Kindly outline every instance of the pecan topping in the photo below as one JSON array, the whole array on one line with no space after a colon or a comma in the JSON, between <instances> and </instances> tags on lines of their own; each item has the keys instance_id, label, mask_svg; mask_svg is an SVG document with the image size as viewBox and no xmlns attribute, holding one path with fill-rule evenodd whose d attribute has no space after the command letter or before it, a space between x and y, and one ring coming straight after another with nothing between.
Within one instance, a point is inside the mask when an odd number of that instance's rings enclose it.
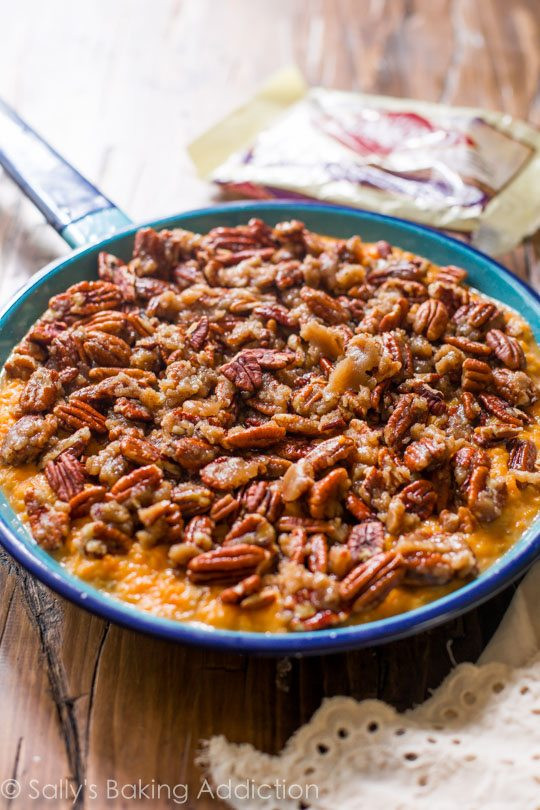
<instances>
[{"instance_id":1,"label":"pecan topping","mask_svg":"<svg viewBox=\"0 0 540 810\"><path fill-rule=\"evenodd\" d=\"M420 305L416 313L413 326L415 333L420 334L424 334L429 341L437 341L445 332L449 317L447 308L442 301L434 299L429 299Z\"/></svg>"},{"instance_id":2,"label":"pecan topping","mask_svg":"<svg viewBox=\"0 0 540 810\"><path fill-rule=\"evenodd\" d=\"M4 466L34 464L26 496L30 526L38 543L54 549L67 542L64 555L83 554L97 559L134 549L127 562L134 577L143 553L146 565L189 583L191 616L210 615L221 590L223 623L235 624L241 612L266 608L270 621L284 623L289 630L317 630L347 621L352 613L374 608L394 587L441 584L477 574L475 557L464 538L501 515L507 497L515 508L524 486L540 486L536 442L537 363L525 368L532 337L518 315L465 286L466 271L456 266L440 267L388 243L366 244L359 236L337 240L311 232L298 220L270 226L256 220L199 234L180 229L138 231L130 260L100 253L97 281L83 281L51 299L50 306L13 351L5 367L19 402L14 425L9 417L0 451ZM106 561L87 567L97 577L104 566L112 588L128 569ZM154 588L145 604L165 598L167 589ZM480 566L486 565L485 543L470 542L481 549ZM165 610L186 614L173 598Z\"/></svg>"},{"instance_id":3,"label":"pecan topping","mask_svg":"<svg viewBox=\"0 0 540 810\"><path fill-rule=\"evenodd\" d=\"M512 370L516 370L523 369L526 364L525 356L522 348L516 338L506 334L498 329L491 329L486 336L486 342L492 349L496 357L508 368Z\"/></svg>"}]
</instances>

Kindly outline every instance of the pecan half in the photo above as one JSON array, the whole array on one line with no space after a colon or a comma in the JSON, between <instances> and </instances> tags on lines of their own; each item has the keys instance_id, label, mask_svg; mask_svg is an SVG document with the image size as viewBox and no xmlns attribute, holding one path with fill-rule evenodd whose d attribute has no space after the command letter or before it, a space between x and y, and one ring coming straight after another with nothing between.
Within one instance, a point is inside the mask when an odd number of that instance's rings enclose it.
<instances>
[{"instance_id":1,"label":"pecan half","mask_svg":"<svg viewBox=\"0 0 540 810\"><path fill-rule=\"evenodd\" d=\"M115 335L95 330L86 335L82 339L82 347L86 358L89 363L97 366L120 367L129 365L131 350L130 346L121 338Z\"/></svg>"},{"instance_id":2,"label":"pecan half","mask_svg":"<svg viewBox=\"0 0 540 810\"><path fill-rule=\"evenodd\" d=\"M402 565L406 573L406 582L416 584L445 584L455 577L462 578L476 574L476 561L475 556L462 534L457 533L451 534L442 532L430 534L421 530L399 540L395 549L402 559Z\"/></svg>"},{"instance_id":3,"label":"pecan half","mask_svg":"<svg viewBox=\"0 0 540 810\"><path fill-rule=\"evenodd\" d=\"M153 464L138 468L120 478L111 488L111 494L118 502L122 503L128 500L135 501L151 496L161 483L163 474L159 467Z\"/></svg>"},{"instance_id":4,"label":"pecan half","mask_svg":"<svg viewBox=\"0 0 540 810\"><path fill-rule=\"evenodd\" d=\"M466 323L475 329L479 329L495 319L499 314L499 310L492 302L486 301L473 301L461 307L454 313L453 320L457 323Z\"/></svg>"},{"instance_id":5,"label":"pecan half","mask_svg":"<svg viewBox=\"0 0 540 810\"><path fill-rule=\"evenodd\" d=\"M263 515L273 524L279 517L283 507L279 485L267 481L261 480L252 483L246 489L241 498L241 504L248 513L257 513Z\"/></svg>"},{"instance_id":6,"label":"pecan half","mask_svg":"<svg viewBox=\"0 0 540 810\"><path fill-rule=\"evenodd\" d=\"M385 535L385 530L383 525L379 520L371 519L366 519L365 521L352 527L347 542L347 546L351 554L352 560L356 563L365 561L379 553L383 550Z\"/></svg>"},{"instance_id":7,"label":"pecan half","mask_svg":"<svg viewBox=\"0 0 540 810\"><path fill-rule=\"evenodd\" d=\"M223 603L228 604L239 604L246 597L258 592L262 586L262 578L257 574L253 574L239 582L238 584L222 591L220 598Z\"/></svg>"},{"instance_id":8,"label":"pecan half","mask_svg":"<svg viewBox=\"0 0 540 810\"><path fill-rule=\"evenodd\" d=\"M258 513L252 513L240 518L235 522L226 536L223 541L223 546L234 544L252 544L270 548L275 539L275 530L266 518L262 515Z\"/></svg>"},{"instance_id":9,"label":"pecan half","mask_svg":"<svg viewBox=\"0 0 540 810\"><path fill-rule=\"evenodd\" d=\"M206 342L209 332L209 320L207 316L203 316L201 319L191 326L187 333L187 339L190 345L194 350L199 351L202 349Z\"/></svg>"},{"instance_id":10,"label":"pecan half","mask_svg":"<svg viewBox=\"0 0 540 810\"><path fill-rule=\"evenodd\" d=\"M236 499L229 493L215 501L210 511L210 516L217 522L223 521L235 516L238 510L240 505L237 499Z\"/></svg>"},{"instance_id":11,"label":"pecan half","mask_svg":"<svg viewBox=\"0 0 540 810\"><path fill-rule=\"evenodd\" d=\"M37 491L32 487L25 492L24 500L32 534L36 542L43 548L50 551L60 548L68 537L69 529L69 517L68 512L62 509L54 508L49 504L44 502Z\"/></svg>"},{"instance_id":12,"label":"pecan half","mask_svg":"<svg viewBox=\"0 0 540 810\"><path fill-rule=\"evenodd\" d=\"M389 592L401 582L405 574L401 566L401 557L393 552L381 552L356 566L339 585L339 591L342 599L346 602L354 601L353 610L358 612L379 603L387 596Z\"/></svg>"},{"instance_id":13,"label":"pecan half","mask_svg":"<svg viewBox=\"0 0 540 810\"><path fill-rule=\"evenodd\" d=\"M461 336L446 336L444 339L445 343L455 347L466 353L476 356L489 356L492 354L492 350L490 346Z\"/></svg>"},{"instance_id":14,"label":"pecan half","mask_svg":"<svg viewBox=\"0 0 540 810\"><path fill-rule=\"evenodd\" d=\"M368 275L367 279L370 285L378 286L391 279L400 279L412 281L421 281L425 275L425 270L420 266L412 262L404 261L392 262L382 267L372 270Z\"/></svg>"},{"instance_id":15,"label":"pecan half","mask_svg":"<svg viewBox=\"0 0 540 810\"><path fill-rule=\"evenodd\" d=\"M537 449L535 444L530 440L526 439L524 440L517 440L511 443L511 447L508 465L509 469L532 472L536 470Z\"/></svg>"},{"instance_id":16,"label":"pecan half","mask_svg":"<svg viewBox=\"0 0 540 810\"><path fill-rule=\"evenodd\" d=\"M319 519L332 518L339 514L341 509L340 504L341 498L350 486L350 481L346 469L342 467L338 467L328 473L320 480L313 484L309 495L308 504L309 511L312 517Z\"/></svg>"},{"instance_id":17,"label":"pecan half","mask_svg":"<svg viewBox=\"0 0 540 810\"><path fill-rule=\"evenodd\" d=\"M484 391L490 384L492 380L492 371L490 367L486 362L473 358L468 358L463 362L462 371L462 378L461 383L463 391L474 392Z\"/></svg>"},{"instance_id":18,"label":"pecan half","mask_svg":"<svg viewBox=\"0 0 540 810\"><path fill-rule=\"evenodd\" d=\"M312 313L321 318L325 323L334 324L344 323L349 320L349 316L347 312L334 298L323 291L314 289L310 287L303 287L300 292L300 296Z\"/></svg>"},{"instance_id":19,"label":"pecan half","mask_svg":"<svg viewBox=\"0 0 540 810\"><path fill-rule=\"evenodd\" d=\"M517 370L525 368L526 362L523 350L517 339L497 329L492 329L486 335L486 342L492 348L495 355L506 367L512 370Z\"/></svg>"},{"instance_id":20,"label":"pecan half","mask_svg":"<svg viewBox=\"0 0 540 810\"><path fill-rule=\"evenodd\" d=\"M234 432L230 431L227 435L225 443L229 449L246 449L264 447L272 445L284 438L286 434L285 428L271 421L265 424L245 429L235 429Z\"/></svg>"},{"instance_id":21,"label":"pecan half","mask_svg":"<svg viewBox=\"0 0 540 810\"><path fill-rule=\"evenodd\" d=\"M485 451L469 446L461 447L453 458L454 474L457 483L462 493L465 495L468 507L473 507L476 503L480 493L486 488L489 475L490 459Z\"/></svg>"},{"instance_id":22,"label":"pecan half","mask_svg":"<svg viewBox=\"0 0 540 810\"><path fill-rule=\"evenodd\" d=\"M457 266L451 265L439 267L436 272L436 276L438 280L456 285L463 283L467 276L467 271Z\"/></svg>"},{"instance_id":23,"label":"pecan half","mask_svg":"<svg viewBox=\"0 0 540 810\"><path fill-rule=\"evenodd\" d=\"M145 465L154 463L158 461L160 457L159 450L149 442L143 439L131 435L127 435L121 439L120 446L122 454L128 459L139 465Z\"/></svg>"},{"instance_id":24,"label":"pecan half","mask_svg":"<svg viewBox=\"0 0 540 810\"><path fill-rule=\"evenodd\" d=\"M82 517L88 514L93 504L103 501L106 493L106 488L102 486L96 486L92 485L80 491L69 499L70 514L73 519Z\"/></svg>"},{"instance_id":25,"label":"pecan half","mask_svg":"<svg viewBox=\"0 0 540 810\"><path fill-rule=\"evenodd\" d=\"M188 563L187 570L188 577L191 582L199 584L225 584L238 582L255 573L268 560L268 552L261 547L249 544L237 544L215 549L196 556Z\"/></svg>"},{"instance_id":26,"label":"pecan half","mask_svg":"<svg viewBox=\"0 0 540 810\"><path fill-rule=\"evenodd\" d=\"M390 416L384 430L384 437L387 445L391 447L401 445L406 439L411 427L418 422L426 422L428 409L426 400L412 394L403 394L398 400L393 411Z\"/></svg>"},{"instance_id":27,"label":"pecan half","mask_svg":"<svg viewBox=\"0 0 540 810\"><path fill-rule=\"evenodd\" d=\"M442 301L434 299L428 299L419 306L414 319L413 328L415 333L425 335L429 341L436 341L444 334L449 318L448 310Z\"/></svg>"},{"instance_id":28,"label":"pecan half","mask_svg":"<svg viewBox=\"0 0 540 810\"><path fill-rule=\"evenodd\" d=\"M326 536L321 533L314 533L309 540L309 552L307 560L309 570L313 573L326 573L328 568L328 542Z\"/></svg>"},{"instance_id":29,"label":"pecan half","mask_svg":"<svg viewBox=\"0 0 540 810\"><path fill-rule=\"evenodd\" d=\"M107 433L105 417L99 412L87 403L73 396L68 402L58 404L54 410L54 413L64 428L76 430L87 427L94 432L99 433Z\"/></svg>"},{"instance_id":30,"label":"pecan half","mask_svg":"<svg viewBox=\"0 0 540 810\"><path fill-rule=\"evenodd\" d=\"M349 493L346 498L345 501L346 508L350 511L359 522L366 520L374 516L371 509L366 505L362 499L353 493Z\"/></svg>"},{"instance_id":31,"label":"pecan half","mask_svg":"<svg viewBox=\"0 0 540 810\"><path fill-rule=\"evenodd\" d=\"M525 413L519 409L510 405L503 399L497 396L489 394L480 394L478 398L485 410L497 417L500 421L515 425L524 425L531 423L531 418Z\"/></svg>"},{"instance_id":32,"label":"pecan half","mask_svg":"<svg viewBox=\"0 0 540 810\"><path fill-rule=\"evenodd\" d=\"M402 297L395 303L389 312L384 315L379 322L378 327L378 331L382 333L396 329L400 326L409 310L409 304L406 298Z\"/></svg>"},{"instance_id":33,"label":"pecan half","mask_svg":"<svg viewBox=\"0 0 540 810\"><path fill-rule=\"evenodd\" d=\"M138 400L125 397L119 397L115 402L113 408L114 412L130 420L137 421L149 422L153 421L153 416L152 412L138 401Z\"/></svg>"},{"instance_id":34,"label":"pecan half","mask_svg":"<svg viewBox=\"0 0 540 810\"><path fill-rule=\"evenodd\" d=\"M238 389L249 393L253 393L262 386L262 372L261 367L255 358L240 356L230 362L223 365L219 369Z\"/></svg>"},{"instance_id":35,"label":"pecan half","mask_svg":"<svg viewBox=\"0 0 540 810\"><path fill-rule=\"evenodd\" d=\"M412 512L418 515L422 521L426 519L434 512L437 502L437 494L434 488L430 482L423 479L419 479L406 486L399 494L399 496L408 512Z\"/></svg>"},{"instance_id":36,"label":"pecan half","mask_svg":"<svg viewBox=\"0 0 540 810\"><path fill-rule=\"evenodd\" d=\"M212 504L214 496L211 490L203 486L193 483L182 483L173 488L171 495L171 499L179 506L180 510L184 516L192 516L208 510Z\"/></svg>"},{"instance_id":37,"label":"pecan half","mask_svg":"<svg viewBox=\"0 0 540 810\"><path fill-rule=\"evenodd\" d=\"M21 394L19 401L19 406L24 413L37 413L51 409L57 400L61 390L61 386L58 372L53 369L49 369L44 367L40 367L32 373Z\"/></svg>"},{"instance_id":38,"label":"pecan half","mask_svg":"<svg viewBox=\"0 0 540 810\"><path fill-rule=\"evenodd\" d=\"M171 448L171 457L184 468L191 472L196 472L206 465L213 461L217 455L217 450L204 440L192 437L185 437L172 443Z\"/></svg>"},{"instance_id":39,"label":"pecan half","mask_svg":"<svg viewBox=\"0 0 540 810\"><path fill-rule=\"evenodd\" d=\"M285 350L281 350L261 348L244 349L238 357L257 361L261 368L268 370L277 370L282 369L290 365L294 361L295 356L292 352Z\"/></svg>"},{"instance_id":40,"label":"pecan half","mask_svg":"<svg viewBox=\"0 0 540 810\"><path fill-rule=\"evenodd\" d=\"M113 310L121 304L121 292L115 284L103 281L83 281L70 287L67 291L52 298L49 303L51 309L62 318L69 316L80 318L90 316L102 310Z\"/></svg>"},{"instance_id":41,"label":"pecan half","mask_svg":"<svg viewBox=\"0 0 540 810\"><path fill-rule=\"evenodd\" d=\"M404 453L403 459L407 467L414 472L420 472L429 468L434 467L442 463L447 457L447 444L444 435L435 434L427 434L419 440L408 445Z\"/></svg>"},{"instance_id":42,"label":"pecan half","mask_svg":"<svg viewBox=\"0 0 540 810\"><path fill-rule=\"evenodd\" d=\"M55 492L59 499L63 501L68 501L82 491L84 487L85 479L84 466L75 456L68 452L63 453L54 460L49 461L45 466L44 472L51 489Z\"/></svg>"},{"instance_id":43,"label":"pecan half","mask_svg":"<svg viewBox=\"0 0 540 810\"><path fill-rule=\"evenodd\" d=\"M121 530L113 526L102 521L96 521L85 526L85 553L91 556L102 557L105 553L118 554L124 554L128 552L133 543L134 539Z\"/></svg>"},{"instance_id":44,"label":"pecan half","mask_svg":"<svg viewBox=\"0 0 540 810\"><path fill-rule=\"evenodd\" d=\"M213 535L215 527L215 521L207 516L194 516L186 525L184 531L183 538L185 543L190 543L198 547L204 551L208 551L212 548L213 542Z\"/></svg>"},{"instance_id":45,"label":"pecan half","mask_svg":"<svg viewBox=\"0 0 540 810\"><path fill-rule=\"evenodd\" d=\"M259 462L234 456L219 458L204 467L200 472L201 479L208 486L215 489L223 491L232 490L244 485L259 474Z\"/></svg>"}]
</instances>

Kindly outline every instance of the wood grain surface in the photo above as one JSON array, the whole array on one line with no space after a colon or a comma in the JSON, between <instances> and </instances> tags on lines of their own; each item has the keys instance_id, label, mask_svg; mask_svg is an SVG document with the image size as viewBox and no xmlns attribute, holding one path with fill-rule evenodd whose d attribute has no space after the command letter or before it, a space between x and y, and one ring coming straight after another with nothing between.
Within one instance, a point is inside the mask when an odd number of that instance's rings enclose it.
<instances>
[{"instance_id":1,"label":"wood grain surface","mask_svg":"<svg viewBox=\"0 0 540 810\"><path fill-rule=\"evenodd\" d=\"M274 71L295 61L312 84L491 107L540 123L540 25L537 0L152 0L97 0L79 4L66 0L0 0L0 94L135 219L148 219L205 204L214 192L195 177L184 147L191 139L247 98ZM217 808L225 806L207 796L197 798L202 776L194 761L200 740L219 733L275 753L329 694L381 697L402 709L420 700L445 677L453 661L474 660L493 632L512 595L511 589L459 619L416 638L361 652L300 660L271 660L219 654L168 644L119 629L64 602L19 569L6 554L0 551L0 782L11 777L22 782L20 797L0 798L0 809L178 807L163 791L161 798L106 800L106 781L190 786L185 808ZM66 252L65 246L7 178L0 175L0 302L48 261ZM537 243L533 240L504 260L513 271L540 286ZM75 801L69 791L82 786Z\"/></svg>"}]
</instances>

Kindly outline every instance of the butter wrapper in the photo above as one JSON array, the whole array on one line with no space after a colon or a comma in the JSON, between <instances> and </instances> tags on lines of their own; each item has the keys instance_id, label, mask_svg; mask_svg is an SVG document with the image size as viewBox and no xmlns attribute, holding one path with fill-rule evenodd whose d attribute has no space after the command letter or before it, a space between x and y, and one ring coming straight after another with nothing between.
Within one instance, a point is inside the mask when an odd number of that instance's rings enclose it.
<instances>
[{"instance_id":1,"label":"butter wrapper","mask_svg":"<svg viewBox=\"0 0 540 810\"><path fill-rule=\"evenodd\" d=\"M308 87L296 69L287 69L274 76L255 98L192 143L188 150L201 176L212 180L228 193L259 199L312 199L389 214L436 227L469 233L473 245L494 256L512 249L540 227L540 132L529 124L498 112L411 100Z\"/></svg>"}]
</instances>

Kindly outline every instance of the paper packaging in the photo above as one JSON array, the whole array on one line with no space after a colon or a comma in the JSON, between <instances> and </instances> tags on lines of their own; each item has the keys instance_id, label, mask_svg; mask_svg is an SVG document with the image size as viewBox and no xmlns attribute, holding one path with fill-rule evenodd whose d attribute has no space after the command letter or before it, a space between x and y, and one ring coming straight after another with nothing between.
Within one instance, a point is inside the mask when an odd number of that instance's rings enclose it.
<instances>
[{"instance_id":1,"label":"paper packaging","mask_svg":"<svg viewBox=\"0 0 540 810\"><path fill-rule=\"evenodd\" d=\"M480 109L452 107L440 104L308 87L296 69L287 69L274 76L255 98L191 144L189 151L200 174L220 185L226 191L259 199L312 199L381 212L446 229L470 233L473 245L493 255L511 250L540 226L540 131L506 114Z\"/></svg>"}]
</instances>

